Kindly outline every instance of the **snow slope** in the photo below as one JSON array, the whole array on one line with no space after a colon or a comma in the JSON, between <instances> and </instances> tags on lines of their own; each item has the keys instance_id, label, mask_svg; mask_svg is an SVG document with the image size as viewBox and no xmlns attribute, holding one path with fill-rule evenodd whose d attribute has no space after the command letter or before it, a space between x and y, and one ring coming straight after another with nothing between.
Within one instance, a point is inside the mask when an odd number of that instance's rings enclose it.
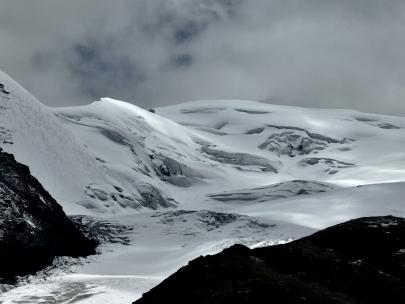
<instances>
[{"instance_id":1,"label":"snow slope","mask_svg":"<svg viewBox=\"0 0 405 304\"><path fill-rule=\"evenodd\" d=\"M0 129L0 147L16 156L17 160L29 166L32 172L70 215L87 215L94 228L110 232L100 250L100 255L75 263L70 261L31 278L20 286L0 295L0 303L42 303L44 299L51 303L98 303L108 301L112 303L129 303L193 258L203 254L215 253L235 242L241 242L252 247L287 241L309 234L314 231L355 217L391 214L404 217L405 205L402 199L405 192L405 118L363 113L350 110L327 110L280 106L248 101L199 101L147 111L129 103L106 98L83 107L49 108L44 106L5 74L0 74Z\"/></svg>"},{"instance_id":2,"label":"snow slope","mask_svg":"<svg viewBox=\"0 0 405 304\"><path fill-rule=\"evenodd\" d=\"M158 113L181 124L203 132L211 144L218 150L253 154L278 162L278 175L269 174L262 181L269 183L295 179L327 181L344 186L353 186L384 182L404 181L405 155L403 151L405 135L405 119L401 117L368 114L350 110L329 110L279 106L247 101L199 101L185 104L157 109Z\"/></svg>"},{"instance_id":3,"label":"snow slope","mask_svg":"<svg viewBox=\"0 0 405 304\"><path fill-rule=\"evenodd\" d=\"M135 210L144 206L155 209L161 206L165 207L174 205L173 201L165 196L159 191L151 178L143 170L151 170L151 162L138 142L136 135L129 134L127 138L120 138L119 128L128 129L123 126L128 115L121 120L118 117L119 108L109 116L113 121L101 121L100 126L95 125L91 132L86 130L79 137L75 132L75 126L80 125L73 116L62 116L55 111L44 106L16 83L3 74L0 74L0 81L7 90L8 94L1 94L0 99L1 112L0 117L1 138L0 145L4 150L15 155L18 161L29 166L34 176L38 178L44 186L62 205L67 212L84 214L105 213L113 214L123 212L124 208ZM110 160L109 155L117 159L110 165L99 157L98 149L102 148L106 160ZM108 139L104 147L97 146L97 134ZM100 106L100 111L110 111L109 102L104 102L106 107ZM122 125L113 126L117 119ZM84 108L81 112L85 116L88 112ZM67 126L66 121L75 121Z\"/></svg>"}]
</instances>

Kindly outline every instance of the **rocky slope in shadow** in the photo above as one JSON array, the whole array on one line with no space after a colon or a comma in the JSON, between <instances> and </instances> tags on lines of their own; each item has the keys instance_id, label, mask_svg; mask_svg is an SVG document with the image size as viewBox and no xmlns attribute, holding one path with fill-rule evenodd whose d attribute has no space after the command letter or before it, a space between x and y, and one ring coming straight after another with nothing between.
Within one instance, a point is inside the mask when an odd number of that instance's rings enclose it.
<instances>
[{"instance_id":1,"label":"rocky slope in shadow","mask_svg":"<svg viewBox=\"0 0 405 304\"><path fill-rule=\"evenodd\" d=\"M306 303L318 304L337 303L405 303L405 219L390 216L380 217L360 218L323 230L305 238L287 244L251 250L241 245L236 245L216 255L197 258L147 293L134 304L162 303L234 303L281 303L285 304Z\"/></svg>"},{"instance_id":2,"label":"rocky slope in shadow","mask_svg":"<svg viewBox=\"0 0 405 304\"><path fill-rule=\"evenodd\" d=\"M70 256L74 257L85 256L95 253L96 241L87 239L75 224L71 222L57 203L35 178L31 176L28 167L15 161L13 156L0 150L0 282L11 282L17 276L31 274L51 264L55 256Z\"/></svg>"}]
</instances>

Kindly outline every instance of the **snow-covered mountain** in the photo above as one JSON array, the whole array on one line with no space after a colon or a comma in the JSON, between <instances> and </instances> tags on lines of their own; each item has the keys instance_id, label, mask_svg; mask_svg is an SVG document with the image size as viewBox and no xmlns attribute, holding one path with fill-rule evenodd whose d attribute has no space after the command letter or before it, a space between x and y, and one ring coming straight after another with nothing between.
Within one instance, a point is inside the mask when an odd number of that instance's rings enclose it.
<instances>
[{"instance_id":1,"label":"snow-covered mountain","mask_svg":"<svg viewBox=\"0 0 405 304\"><path fill-rule=\"evenodd\" d=\"M265 194L283 197L306 193L330 191L337 188L377 183L405 181L405 155L403 148L405 141L405 118L367 114L349 110L325 110L278 106L248 101L203 101L156 109L156 114L131 104L106 98L83 107L61 108L51 109L44 106L16 83L3 74L0 79L7 93L1 94L1 147L6 151L14 154L19 161L30 166L33 173L69 213L129 213L141 208L159 208L191 205L190 192L205 198L217 198L220 191L224 196L246 190L262 188ZM286 188L292 193L283 195L276 192L278 187Z\"/></svg>"},{"instance_id":2,"label":"snow-covered mountain","mask_svg":"<svg viewBox=\"0 0 405 304\"><path fill-rule=\"evenodd\" d=\"M405 203L402 198L405 193L405 118L363 113L351 110L325 110L271 105L258 102L235 100L198 101L148 111L129 103L106 98L81 107L47 108L5 74L0 74L0 148L15 155L17 161L29 166L32 173L61 205L69 215L88 215L98 226L119 225L126 228L116 232L128 242L105 243L100 249L102 254L70 269L74 274L67 275L66 270L56 271L53 278L44 282L38 279L2 294L0 300L5 303L40 302L31 296L52 296L57 303L65 303L78 296L79 303L97 303L108 300L112 303L131 302L191 259L201 254L214 253L238 241L253 247L289 241L325 227L356 217L391 214L404 217Z\"/></svg>"}]
</instances>

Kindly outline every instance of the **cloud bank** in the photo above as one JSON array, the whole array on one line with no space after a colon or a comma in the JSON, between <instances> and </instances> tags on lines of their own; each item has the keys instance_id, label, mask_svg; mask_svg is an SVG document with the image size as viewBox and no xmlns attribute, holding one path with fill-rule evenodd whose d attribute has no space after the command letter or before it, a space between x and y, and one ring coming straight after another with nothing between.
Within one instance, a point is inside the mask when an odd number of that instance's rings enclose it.
<instances>
[{"instance_id":1,"label":"cloud bank","mask_svg":"<svg viewBox=\"0 0 405 304\"><path fill-rule=\"evenodd\" d=\"M28 1L0 0L0 68L12 76L46 104L56 106L85 104L106 96L132 102L145 108L200 99L240 99L263 100L274 103L312 107L336 107L405 115L405 3L401 0L151 0L68 0L44 0Z\"/></svg>"}]
</instances>

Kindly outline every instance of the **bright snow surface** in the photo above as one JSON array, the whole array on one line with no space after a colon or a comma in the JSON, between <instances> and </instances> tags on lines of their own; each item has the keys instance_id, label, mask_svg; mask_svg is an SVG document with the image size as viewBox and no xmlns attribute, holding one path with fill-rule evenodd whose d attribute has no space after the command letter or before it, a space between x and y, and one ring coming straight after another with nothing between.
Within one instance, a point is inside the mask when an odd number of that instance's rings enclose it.
<instances>
[{"instance_id":1,"label":"bright snow surface","mask_svg":"<svg viewBox=\"0 0 405 304\"><path fill-rule=\"evenodd\" d=\"M311 233L316 230L356 217L388 214L404 216L405 172L405 118L362 113L350 110L325 110L271 105L249 101L201 101L154 109L156 114L131 104L106 98L83 107L48 109L7 76L0 73L0 82L10 94L0 93L0 146L6 151L14 154L17 160L29 166L32 172L70 215L88 215L91 220L112 231L111 235L100 247L100 254L74 263L64 258L55 267L23 281L20 286L0 294L1 303L130 303L190 260L200 255L215 253L237 241L253 247L289 241Z\"/></svg>"}]
</instances>

